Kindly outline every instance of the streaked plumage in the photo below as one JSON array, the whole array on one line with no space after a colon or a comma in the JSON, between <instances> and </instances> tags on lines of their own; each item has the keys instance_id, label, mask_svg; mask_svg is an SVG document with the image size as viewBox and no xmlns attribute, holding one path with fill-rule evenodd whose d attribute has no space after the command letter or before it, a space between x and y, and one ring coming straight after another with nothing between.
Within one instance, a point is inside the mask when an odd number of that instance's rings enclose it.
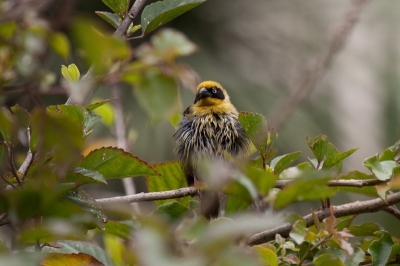
<instances>
[{"instance_id":1,"label":"streaked plumage","mask_svg":"<svg viewBox=\"0 0 400 266\"><path fill-rule=\"evenodd\" d=\"M243 156L246 152L249 145L249 140L238 120L238 112L235 107L231 104L229 96L219 83L211 81L205 81L198 85L195 101L193 105L189 106L183 113L183 117L179 123L176 132L173 136L178 145L175 151L179 158L189 186L193 185L197 179L196 167L198 162L205 159L210 160L223 159L223 153L227 153L235 157ZM219 203L218 194L214 192L206 191L201 194L201 211L206 218L217 217L219 212Z\"/></svg>"}]
</instances>

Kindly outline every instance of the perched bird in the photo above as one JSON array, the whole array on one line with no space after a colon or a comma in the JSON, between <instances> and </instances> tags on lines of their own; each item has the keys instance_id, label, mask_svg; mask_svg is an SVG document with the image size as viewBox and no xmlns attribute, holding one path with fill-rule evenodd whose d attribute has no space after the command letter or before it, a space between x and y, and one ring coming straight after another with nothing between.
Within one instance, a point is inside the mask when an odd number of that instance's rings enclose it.
<instances>
[{"instance_id":1,"label":"perched bird","mask_svg":"<svg viewBox=\"0 0 400 266\"><path fill-rule=\"evenodd\" d=\"M201 181L199 180L197 171L199 162L203 160L224 160L223 154L227 153L234 157L241 157L245 155L249 146L249 139L239 122L237 109L231 104L229 96L226 91L219 83L212 81L204 81L198 85L196 94L194 104L187 107L173 137L177 143L177 147L175 150L181 163L184 174L185 174L188 186L192 186ZM202 215L209 219L218 217L219 213L219 197L218 192L206 190L202 190L200 194L200 207Z\"/></svg>"}]
</instances>

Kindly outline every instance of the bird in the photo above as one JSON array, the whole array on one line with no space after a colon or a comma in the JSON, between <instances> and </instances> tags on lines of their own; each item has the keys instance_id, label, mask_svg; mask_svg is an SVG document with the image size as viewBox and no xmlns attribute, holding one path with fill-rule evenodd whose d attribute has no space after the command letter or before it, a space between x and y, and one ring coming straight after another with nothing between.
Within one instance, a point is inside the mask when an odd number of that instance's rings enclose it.
<instances>
[{"instance_id":1,"label":"bird","mask_svg":"<svg viewBox=\"0 0 400 266\"><path fill-rule=\"evenodd\" d=\"M199 84L197 88L194 103L186 108L173 136L177 144L175 151L180 162L188 186L198 186L202 181L198 174L198 167L200 162L204 160L226 162L224 155L225 153L234 158L244 158L249 148L250 141L238 119L239 112L231 102L227 91L222 87L220 83L213 81L204 81ZM220 207L220 201L218 192L203 189L199 191L200 205L200 213L209 220L219 217Z\"/></svg>"}]
</instances>

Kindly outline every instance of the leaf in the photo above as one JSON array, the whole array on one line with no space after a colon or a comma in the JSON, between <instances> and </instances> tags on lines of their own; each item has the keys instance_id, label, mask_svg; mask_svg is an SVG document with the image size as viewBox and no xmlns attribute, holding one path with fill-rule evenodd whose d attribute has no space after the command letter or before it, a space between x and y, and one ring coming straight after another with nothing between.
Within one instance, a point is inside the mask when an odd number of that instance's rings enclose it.
<instances>
[{"instance_id":1,"label":"leaf","mask_svg":"<svg viewBox=\"0 0 400 266\"><path fill-rule=\"evenodd\" d=\"M68 240L64 240L62 241L57 241L50 243L51 244L42 248L42 253L47 254L55 253L62 254L87 254L93 257L104 265L107 266L113 266L110 259L103 249L97 246L88 242Z\"/></svg>"},{"instance_id":2,"label":"leaf","mask_svg":"<svg viewBox=\"0 0 400 266\"><path fill-rule=\"evenodd\" d=\"M148 175L147 178L147 187L149 192L158 192L162 191L171 190L187 187L186 179L183 173L179 162L165 162L167 163L157 164L153 166L162 176ZM192 197L183 197L185 198L162 200L158 200L154 202L158 206L171 202L176 201L180 202L183 206L187 206L187 204Z\"/></svg>"},{"instance_id":3,"label":"leaf","mask_svg":"<svg viewBox=\"0 0 400 266\"><path fill-rule=\"evenodd\" d=\"M343 161L346 158L356 151L359 148L355 148L353 149L335 154L329 157L324 161L322 169L328 169Z\"/></svg>"},{"instance_id":4,"label":"leaf","mask_svg":"<svg viewBox=\"0 0 400 266\"><path fill-rule=\"evenodd\" d=\"M41 264L43 266L99 266L104 265L92 256L87 254L81 253L77 254L50 254L46 256L42 259Z\"/></svg>"},{"instance_id":5,"label":"leaf","mask_svg":"<svg viewBox=\"0 0 400 266\"><path fill-rule=\"evenodd\" d=\"M232 181L224 191L224 193L229 195L228 200L227 200L225 209L226 213L231 213L242 210L246 209L253 201L253 199L249 191L244 185L237 181Z\"/></svg>"},{"instance_id":6,"label":"leaf","mask_svg":"<svg viewBox=\"0 0 400 266\"><path fill-rule=\"evenodd\" d=\"M371 222L366 222L361 225L354 225L349 228L351 234L355 235L356 236L374 236L376 232L380 230L379 226L375 223Z\"/></svg>"},{"instance_id":7,"label":"leaf","mask_svg":"<svg viewBox=\"0 0 400 266\"><path fill-rule=\"evenodd\" d=\"M391 253L388 259L388 262L391 261L391 260L396 258L396 255L397 257L400 253L400 244L394 244L391 248Z\"/></svg>"},{"instance_id":8,"label":"leaf","mask_svg":"<svg viewBox=\"0 0 400 266\"><path fill-rule=\"evenodd\" d=\"M117 236L124 239L132 239L132 234L131 236L132 231L134 228L134 224L132 220L122 221L118 221L108 220L106 224L104 226L104 230L100 231L102 232L113 235Z\"/></svg>"},{"instance_id":9,"label":"leaf","mask_svg":"<svg viewBox=\"0 0 400 266\"><path fill-rule=\"evenodd\" d=\"M260 114L247 112L240 112L239 117L239 121L247 135L261 155L261 157L265 157L266 149L267 144L268 146L268 132L267 123L264 116Z\"/></svg>"},{"instance_id":10,"label":"leaf","mask_svg":"<svg viewBox=\"0 0 400 266\"><path fill-rule=\"evenodd\" d=\"M64 65L62 65L61 72L64 78L71 82L75 82L79 81L80 77L80 73L79 70L75 64L71 64L67 67Z\"/></svg>"},{"instance_id":11,"label":"leaf","mask_svg":"<svg viewBox=\"0 0 400 266\"><path fill-rule=\"evenodd\" d=\"M145 7L143 11L141 17L141 21L142 31L145 35L150 32L171 20L186 12L195 7L206 1L207 0L166 0L160 1L149 5Z\"/></svg>"},{"instance_id":12,"label":"leaf","mask_svg":"<svg viewBox=\"0 0 400 266\"><path fill-rule=\"evenodd\" d=\"M379 161L395 160L396 152L396 151L399 147L400 143L398 142L397 141L394 145L384 150L381 155L379 159Z\"/></svg>"},{"instance_id":13,"label":"leaf","mask_svg":"<svg viewBox=\"0 0 400 266\"><path fill-rule=\"evenodd\" d=\"M299 201L312 200L324 199L333 196L335 193L335 189L327 186L326 183L334 177L334 173L327 171L315 171L309 172L302 173L300 177L291 183L277 194L274 204L274 207L278 209L283 207L293 202Z\"/></svg>"},{"instance_id":14,"label":"leaf","mask_svg":"<svg viewBox=\"0 0 400 266\"><path fill-rule=\"evenodd\" d=\"M102 123L108 127L112 126L114 124L114 120L115 114L114 106L110 104L101 104L101 105L94 107L97 108L92 111L92 112L102 118L101 121ZM98 100L97 98L93 100ZM99 104L101 103L100 101Z\"/></svg>"},{"instance_id":15,"label":"leaf","mask_svg":"<svg viewBox=\"0 0 400 266\"><path fill-rule=\"evenodd\" d=\"M155 212L156 213L161 214L165 214L172 220L176 220L180 218L184 215L186 214L186 213L189 209L180 203L176 201L172 201L159 206Z\"/></svg>"},{"instance_id":16,"label":"leaf","mask_svg":"<svg viewBox=\"0 0 400 266\"><path fill-rule=\"evenodd\" d=\"M84 108L88 110L91 111L100 107L116 99L117 98L110 98L112 99L103 100L95 102L89 105L85 106L86 107Z\"/></svg>"},{"instance_id":17,"label":"leaf","mask_svg":"<svg viewBox=\"0 0 400 266\"><path fill-rule=\"evenodd\" d=\"M103 175L96 171L87 169L80 167L75 167L67 173L66 180L66 182L75 182L81 185L91 183L95 183L108 184L103 176Z\"/></svg>"},{"instance_id":18,"label":"leaf","mask_svg":"<svg viewBox=\"0 0 400 266\"><path fill-rule=\"evenodd\" d=\"M80 162L78 166L87 169L95 170L103 175L105 179L122 178L143 176L150 175L159 175L159 173L151 166L146 162L131 154L121 149L110 147L103 148L97 149L91 152Z\"/></svg>"},{"instance_id":19,"label":"leaf","mask_svg":"<svg viewBox=\"0 0 400 266\"><path fill-rule=\"evenodd\" d=\"M152 121L157 121L163 118L167 118L174 113L174 112L178 107L178 90L176 81L172 78L158 72L146 72L146 74L141 78L139 83L134 89L135 95L141 107L150 117Z\"/></svg>"},{"instance_id":20,"label":"leaf","mask_svg":"<svg viewBox=\"0 0 400 266\"><path fill-rule=\"evenodd\" d=\"M354 253L350 256L346 257L344 264L347 266L356 266L360 265L361 262L364 261L365 256L365 252L359 247L354 247Z\"/></svg>"},{"instance_id":21,"label":"leaf","mask_svg":"<svg viewBox=\"0 0 400 266\"><path fill-rule=\"evenodd\" d=\"M329 141L328 137L324 135L318 135L312 141L307 135L306 138L307 142L314 155L318 162L322 162L322 160L323 160L327 150Z\"/></svg>"},{"instance_id":22,"label":"leaf","mask_svg":"<svg viewBox=\"0 0 400 266\"><path fill-rule=\"evenodd\" d=\"M372 265L375 266L382 265L386 265L391 254L391 250L394 243L390 234L389 234L385 231L379 231L374 234L380 239L373 241L368 249L368 251L371 255L372 259Z\"/></svg>"},{"instance_id":23,"label":"leaf","mask_svg":"<svg viewBox=\"0 0 400 266\"><path fill-rule=\"evenodd\" d=\"M374 186L354 187L348 187L342 186L340 187L336 187L334 188L338 191L342 191L355 193L365 195L367 196L378 197L377 191L375 187ZM375 175L368 175L362 172L358 171L352 171L348 173L340 175L338 178L340 181L340 179L345 180L362 180L375 179Z\"/></svg>"},{"instance_id":24,"label":"leaf","mask_svg":"<svg viewBox=\"0 0 400 266\"><path fill-rule=\"evenodd\" d=\"M380 161L379 158L378 154L376 155L366 159L363 164L372 172L373 172L378 179L384 181L390 179L392 175L393 168L397 166L395 161Z\"/></svg>"},{"instance_id":25,"label":"leaf","mask_svg":"<svg viewBox=\"0 0 400 266\"><path fill-rule=\"evenodd\" d=\"M275 175L279 176L280 173L287 168L300 156L301 152L299 151L297 152L295 152L287 154L280 156L277 157L272 160L270 166L275 169L274 170Z\"/></svg>"},{"instance_id":26,"label":"leaf","mask_svg":"<svg viewBox=\"0 0 400 266\"><path fill-rule=\"evenodd\" d=\"M345 266L341 260L340 259L340 258L333 254L323 254L314 258L313 263L316 266Z\"/></svg>"},{"instance_id":27,"label":"leaf","mask_svg":"<svg viewBox=\"0 0 400 266\"><path fill-rule=\"evenodd\" d=\"M118 14L119 18L123 19L126 13L129 6L129 1L125 0L103 0L101 1L105 4L113 11L117 14Z\"/></svg>"},{"instance_id":28,"label":"leaf","mask_svg":"<svg viewBox=\"0 0 400 266\"><path fill-rule=\"evenodd\" d=\"M12 146L18 143L18 140L17 135L15 131L16 131L14 120L12 114L4 107L0 109L0 133L3 137L4 140L7 145Z\"/></svg>"},{"instance_id":29,"label":"leaf","mask_svg":"<svg viewBox=\"0 0 400 266\"><path fill-rule=\"evenodd\" d=\"M70 45L69 41L65 34L61 33L51 33L49 37L48 42L50 47L58 54L64 59L66 59L69 57L71 48ZM77 69L75 65L73 64L75 67ZM78 78L79 80L79 76L78 74Z\"/></svg>"},{"instance_id":30,"label":"leaf","mask_svg":"<svg viewBox=\"0 0 400 266\"><path fill-rule=\"evenodd\" d=\"M260 265L278 266L278 260L276 252L276 250L263 246L255 246L254 248L257 252L259 256L259 262L262 264Z\"/></svg>"},{"instance_id":31,"label":"leaf","mask_svg":"<svg viewBox=\"0 0 400 266\"><path fill-rule=\"evenodd\" d=\"M8 160L8 150L7 146L4 142L0 141L0 171L1 173L5 173L6 171L6 167Z\"/></svg>"},{"instance_id":32,"label":"leaf","mask_svg":"<svg viewBox=\"0 0 400 266\"><path fill-rule=\"evenodd\" d=\"M26 130L28 127L30 122L31 116L26 110L22 108L17 104L18 105L13 106L10 108L13 113L14 118L16 123L18 124L19 128Z\"/></svg>"},{"instance_id":33,"label":"leaf","mask_svg":"<svg viewBox=\"0 0 400 266\"><path fill-rule=\"evenodd\" d=\"M305 239L307 235L308 231L307 227L306 229L306 224L304 220L302 219L298 219L293 225L292 229L289 234L289 236L298 244L302 244Z\"/></svg>"},{"instance_id":34,"label":"leaf","mask_svg":"<svg viewBox=\"0 0 400 266\"><path fill-rule=\"evenodd\" d=\"M99 11L95 11L96 14L111 25L115 28L117 28L120 24L121 23L120 18L117 14L108 12Z\"/></svg>"},{"instance_id":35,"label":"leaf","mask_svg":"<svg viewBox=\"0 0 400 266\"><path fill-rule=\"evenodd\" d=\"M274 186L276 179L277 181L277 176L268 171L264 171L258 168L249 166L247 169L247 174L248 178L252 181L258 190L260 192L265 196L267 196L269 192Z\"/></svg>"}]
</instances>

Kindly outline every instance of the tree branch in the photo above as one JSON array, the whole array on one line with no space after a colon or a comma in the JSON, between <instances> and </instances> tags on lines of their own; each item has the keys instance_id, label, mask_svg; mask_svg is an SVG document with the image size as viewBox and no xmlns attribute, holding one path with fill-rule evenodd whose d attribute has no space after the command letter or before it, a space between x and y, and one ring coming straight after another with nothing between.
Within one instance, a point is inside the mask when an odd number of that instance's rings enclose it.
<instances>
[{"instance_id":1,"label":"tree branch","mask_svg":"<svg viewBox=\"0 0 400 266\"><path fill-rule=\"evenodd\" d=\"M343 205L333 206L334 216L337 217L341 217L350 215L367 213L376 212L384 209L389 206L400 202L400 192L397 192L387 196L387 205L383 200L379 198L363 201L359 201ZM255 234L249 240L249 245L257 245L265 243L274 239L276 234L279 234L284 237L287 237L292 228L292 224L288 223L270 230ZM324 209L318 211L314 213L320 222L321 221L326 218L330 216L330 209ZM312 214L309 214L303 217L306 222L306 226L308 227L314 224Z\"/></svg>"},{"instance_id":2,"label":"tree branch","mask_svg":"<svg viewBox=\"0 0 400 266\"><path fill-rule=\"evenodd\" d=\"M193 196L197 195L198 191L197 187L188 187L186 188L181 188L176 190L172 190L161 192L139 193L134 195L115 197L109 198L97 199L96 201L101 204L124 203L140 202L145 201L163 200L168 199L179 198L187 196Z\"/></svg>"},{"instance_id":3,"label":"tree branch","mask_svg":"<svg viewBox=\"0 0 400 266\"><path fill-rule=\"evenodd\" d=\"M327 186L334 187L338 186L351 187L356 187L373 186L384 183L386 183L386 181L382 181L377 179L368 179L364 180L332 180L327 182ZM282 189L290 184L294 180L277 180L274 187L277 188Z\"/></svg>"},{"instance_id":4,"label":"tree branch","mask_svg":"<svg viewBox=\"0 0 400 266\"><path fill-rule=\"evenodd\" d=\"M303 72L294 86L290 94L282 101L277 105L271 113L271 125L273 125L276 130L280 129L288 118L302 101L312 92L318 79L323 75L327 68L332 62L334 57L343 46L359 18L362 9L369 0L353 0L352 6L339 26L330 39L323 48L317 59L316 63L311 67Z\"/></svg>"}]
</instances>

